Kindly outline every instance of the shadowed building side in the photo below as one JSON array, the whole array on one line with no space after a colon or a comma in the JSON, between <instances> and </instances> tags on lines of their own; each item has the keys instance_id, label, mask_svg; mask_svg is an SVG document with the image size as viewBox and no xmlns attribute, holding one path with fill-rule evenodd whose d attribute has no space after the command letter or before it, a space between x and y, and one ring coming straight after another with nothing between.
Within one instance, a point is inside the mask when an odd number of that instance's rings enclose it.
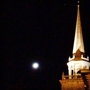
<instances>
[{"instance_id":1,"label":"shadowed building side","mask_svg":"<svg viewBox=\"0 0 90 90\"><path fill-rule=\"evenodd\" d=\"M86 69L81 69L80 71L82 76L83 82L84 80L85 90L90 90L90 70Z\"/></svg>"}]
</instances>

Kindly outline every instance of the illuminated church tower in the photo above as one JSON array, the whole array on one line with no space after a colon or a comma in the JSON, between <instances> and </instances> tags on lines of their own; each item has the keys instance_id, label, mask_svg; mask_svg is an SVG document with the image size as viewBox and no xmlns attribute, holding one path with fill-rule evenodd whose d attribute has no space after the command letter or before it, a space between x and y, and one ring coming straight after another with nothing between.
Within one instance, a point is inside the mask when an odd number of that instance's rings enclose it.
<instances>
[{"instance_id":1,"label":"illuminated church tower","mask_svg":"<svg viewBox=\"0 0 90 90\"><path fill-rule=\"evenodd\" d=\"M80 16L80 9L79 11L80 6L78 4L77 7L77 16L76 23L75 34L74 41L73 50L72 54L73 54L72 58L70 57L69 57L67 65L68 67L68 75L64 75L64 72L62 75L62 80L59 80L61 84L62 90L81 90L79 89L84 90L90 90L90 85L89 87L90 81L90 66L89 57L85 58L84 42L83 39L82 30ZM86 72L88 76L88 78L87 78L86 78L85 74L86 76ZM84 77L83 75L82 72L83 73L85 73ZM81 73L77 73L80 71L81 71ZM87 80L88 79L88 82Z\"/></svg>"},{"instance_id":2,"label":"illuminated church tower","mask_svg":"<svg viewBox=\"0 0 90 90\"><path fill-rule=\"evenodd\" d=\"M80 18L80 14L79 7L80 7L78 4L77 9L77 15L76 26L75 35L73 48L73 52L71 53L73 53L73 57L71 59L69 56L69 62L67 63L68 67L68 71L69 75L77 75L77 72L81 69L89 69L90 65L90 63L87 61L89 61L89 57L85 58L84 56L85 52L84 47L84 43L83 39L82 30Z\"/></svg>"}]
</instances>

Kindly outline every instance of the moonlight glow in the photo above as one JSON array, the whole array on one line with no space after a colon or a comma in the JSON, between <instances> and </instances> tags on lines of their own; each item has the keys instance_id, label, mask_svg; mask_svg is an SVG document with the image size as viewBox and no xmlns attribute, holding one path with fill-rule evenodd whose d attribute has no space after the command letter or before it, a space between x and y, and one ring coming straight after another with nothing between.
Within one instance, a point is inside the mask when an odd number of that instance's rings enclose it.
<instances>
[{"instance_id":1,"label":"moonlight glow","mask_svg":"<svg viewBox=\"0 0 90 90\"><path fill-rule=\"evenodd\" d=\"M34 69L38 69L39 67L39 63L35 62L32 64L32 66Z\"/></svg>"}]
</instances>

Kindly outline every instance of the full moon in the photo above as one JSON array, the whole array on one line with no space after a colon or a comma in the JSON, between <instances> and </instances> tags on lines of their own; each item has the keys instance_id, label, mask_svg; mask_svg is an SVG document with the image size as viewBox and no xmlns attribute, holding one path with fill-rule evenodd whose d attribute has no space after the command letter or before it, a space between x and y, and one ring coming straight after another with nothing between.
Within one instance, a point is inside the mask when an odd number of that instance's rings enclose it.
<instances>
[{"instance_id":1,"label":"full moon","mask_svg":"<svg viewBox=\"0 0 90 90\"><path fill-rule=\"evenodd\" d=\"M35 62L33 63L32 64L32 68L34 69L38 69L39 67L39 63Z\"/></svg>"}]
</instances>

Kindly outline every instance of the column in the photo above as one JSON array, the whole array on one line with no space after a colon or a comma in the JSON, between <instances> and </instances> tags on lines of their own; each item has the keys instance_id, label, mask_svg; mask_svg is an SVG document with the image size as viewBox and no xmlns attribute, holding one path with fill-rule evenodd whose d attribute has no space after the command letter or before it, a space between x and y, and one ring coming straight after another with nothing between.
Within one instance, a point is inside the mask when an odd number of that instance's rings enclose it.
<instances>
[{"instance_id":1,"label":"column","mask_svg":"<svg viewBox=\"0 0 90 90\"><path fill-rule=\"evenodd\" d=\"M70 66L68 69L69 80L70 79L72 79L72 71Z\"/></svg>"}]
</instances>

